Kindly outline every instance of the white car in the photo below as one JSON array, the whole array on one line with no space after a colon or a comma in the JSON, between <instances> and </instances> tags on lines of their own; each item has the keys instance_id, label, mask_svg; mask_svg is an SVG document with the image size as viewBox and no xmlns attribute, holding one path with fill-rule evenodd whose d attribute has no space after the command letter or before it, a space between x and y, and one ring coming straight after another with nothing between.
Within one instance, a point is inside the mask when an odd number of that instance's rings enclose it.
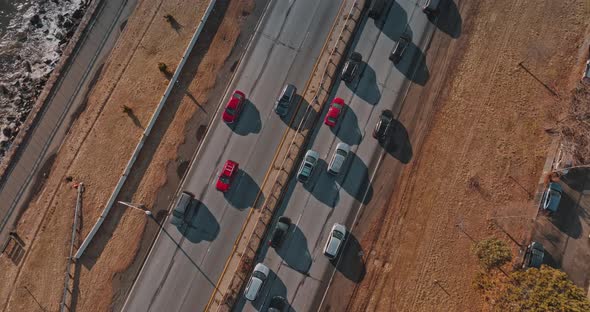
<instances>
[{"instance_id":1,"label":"white car","mask_svg":"<svg viewBox=\"0 0 590 312\"><path fill-rule=\"evenodd\" d=\"M305 183L309 180L317 163L319 159L319 153L310 149L306 153L302 161L299 169L297 174L297 178L300 182Z\"/></svg>"},{"instance_id":2,"label":"white car","mask_svg":"<svg viewBox=\"0 0 590 312\"><path fill-rule=\"evenodd\" d=\"M350 152L350 146L344 143L340 142L338 144L329 164L328 169L327 168L328 173L335 175L339 174L340 171L342 167L345 162L347 157Z\"/></svg>"},{"instance_id":3,"label":"white car","mask_svg":"<svg viewBox=\"0 0 590 312\"><path fill-rule=\"evenodd\" d=\"M343 243L345 240L347 231L345 226L341 225L342 224L335 223L332 228L329 236L326 242L324 249L324 255L331 259L335 259L337 256Z\"/></svg>"},{"instance_id":4,"label":"white car","mask_svg":"<svg viewBox=\"0 0 590 312\"><path fill-rule=\"evenodd\" d=\"M257 297L265 282L269 275L270 269L262 263L258 263L255 267L244 291L244 295L247 300L252 301L256 300Z\"/></svg>"}]
</instances>

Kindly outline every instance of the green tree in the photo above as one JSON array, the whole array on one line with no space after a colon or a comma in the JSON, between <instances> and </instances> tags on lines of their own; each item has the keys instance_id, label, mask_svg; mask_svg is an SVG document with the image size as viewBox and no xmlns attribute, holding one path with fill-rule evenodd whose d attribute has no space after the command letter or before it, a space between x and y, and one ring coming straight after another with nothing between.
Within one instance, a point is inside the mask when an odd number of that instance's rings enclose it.
<instances>
[{"instance_id":1,"label":"green tree","mask_svg":"<svg viewBox=\"0 0 590 312\"><path fill-rule=\"evenodd\" d=\"M572 283L564 272L543 265L540 269L529 269L525 271L515 271L510 274L511 279L505 279L503 290L499 294L494 308L498 311L513 311L517 312L532 311L548 311L577 312L590 311L590 301L586 297L583 290Z\"/></svg>"},{"instance_id":2,"label":"green tree","mask_svg":"<svg viewBox=\"0 0 590 312\"><path fill-rule=\"evenodd\" d=\"M494 268L498 268L512 260L512 256L511 251L507 244L503 241L493 237L488 238L478 242L472 247L472 251L477 257L481 265L484 269L488 271Z\"/></svg>"}]
</instances>

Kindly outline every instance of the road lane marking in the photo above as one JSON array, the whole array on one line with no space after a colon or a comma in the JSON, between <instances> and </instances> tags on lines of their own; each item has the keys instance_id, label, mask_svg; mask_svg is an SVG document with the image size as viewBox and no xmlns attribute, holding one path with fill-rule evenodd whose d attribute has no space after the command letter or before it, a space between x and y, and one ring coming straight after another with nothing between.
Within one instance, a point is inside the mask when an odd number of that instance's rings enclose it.
<instances>
[{"instance_id":1,"label":"road lane marking","mask_svg":"<svg viewBox=\"0 0 590 312\"><path fill-rule=\"evenodd\" d=\"M295 110L284 132L280 142L275 151L273 158L264 178L259 191L237 237L231 252L227 259L221 274L210 297L209 301L204 311L209 311L212 302L219 288L221 281L226 273L231 259L244 232L246 227L259 200L270 174L273 170L274 164L283 145L287 136L304 100L303 96L307 91L316 71L322 56L333 33L337 20L341 13L346 1L342 0L334 22L315 62L310 75L303 90L300 94L299 101ZM268 8L272 0L268 4L256 30L255 33L258 33L258 29L268 12ZM249 48L252 41L248 45L246 50L250 49Z\"/></svg>"}]
</instances>

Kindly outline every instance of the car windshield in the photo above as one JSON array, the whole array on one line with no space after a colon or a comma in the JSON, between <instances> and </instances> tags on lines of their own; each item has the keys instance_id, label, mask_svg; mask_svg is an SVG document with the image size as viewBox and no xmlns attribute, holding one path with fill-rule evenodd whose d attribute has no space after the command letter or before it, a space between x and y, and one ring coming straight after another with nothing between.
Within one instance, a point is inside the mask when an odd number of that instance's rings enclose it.
<instances>
[{"instance_id":1,"label":"car windshield","mask_svg":"<svg viewBox=\"0 0 590 312\"><path fill-rule=\"evenodd\" d=\"M333 233L333 237L337 239L342 240L344 238L344 234L339 231L335 230Z\"/></svg>"},{"instance_id":2,"label":"car windshield","mask_svg":"<svg viewBox=\"0 0 590 312\"><path fill-rule=\"evenodd\" d=\"M335 120L337 119L331 116L328 116L327 118L330 122L335 123L336 123L337 120Z\"/></svg>"},{"instance_id":3,"label":"car windshield","mask_svg":"<svg viewBox=\"0 0 590 312\"><path fill-rule=\"evenodd\" d=\"M306 163L307 162L306 166L310 166L311 168L311 164L315 163L315 158L311 156L307 156L305 159Z\"/></svg>"},{"instance_id":4,"label":"car windshield","mask_svg":"<svg viewBox=\"0 0 590 312\"><path fill-rule=\"evenodd\" d=\"M343 107L343 105L339 103L334 102L332 105L333 107L339 109L340 111Z\"/></svg>"},{"instance_id":5,"label":"car windshield","mask_svg":"<svg viewBox=\"0 0 590 312\"><path fill-rule=\"evenodd\" d=\"M225 111L230 115L234 115L235 111L235 109L228 107L227 106Z\"/></svg>"},{"instance_id":6,"label":"car windshield","mask_svg":"<svg viewBox=\"0 0 590 312\"><path fill-rule=\"evenodd\" d=\"M337 151L336 149L336 154L345 157L347 156L347 154L344 150L338 149Z\"/></svg>"},{"instance_id":7,"label":"car windshield","mask_svg":"<svg viewBox=\"0 0 590 312\"><path fill-rule=\"evenodd\" d=\"M256 271L254 272L253 273L253 277L257 278L261 280L264 280L266 276L261 272L257 271Z\"/></svg>"},{"instance_id":8,"label":"car windshield","mask_svg":"<svg viewBox=\"0 0 590 312\"><path fill-rule=\"evenodd\" d=\"M233 96L233 98L237 99L241 101L243 98L240 94L236 93L234 93Z\"/></svg>"},{"instance_id":9,"label":"car windshield","mask_svg":"<svg viewBox=\"0 0 590 312\"><path fill-rule=\"evenodd\" d=\"M229 184L230 180L228 176L222 174L219 178L220 181L225 184Z\"/></svg>"}]
</instances>

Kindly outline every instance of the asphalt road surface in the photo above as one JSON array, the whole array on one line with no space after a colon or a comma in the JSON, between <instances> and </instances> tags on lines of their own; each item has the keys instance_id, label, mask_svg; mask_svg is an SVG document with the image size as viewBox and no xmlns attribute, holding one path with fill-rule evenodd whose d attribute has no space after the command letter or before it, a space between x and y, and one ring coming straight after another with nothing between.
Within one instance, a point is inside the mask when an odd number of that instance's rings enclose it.
<instances>
[{"instance_id":1,"label":"asphalt road surface","mask_svg":"<svg viewBox=\"0 0 590 312\"><path fill-rule=\"evenodd\" d=\"M14 213L24 208L36 191L34 186L51 164L51 160L61 145L73 116L83 102L90 83L100 69L105 57L109 55L121 31L120 27L135 8L137 0L108 0L97 9L95 20L90 21L86 33L81 37L78 49L73 52L71 64L66 68L56 84L54 94L50 96L45 108L40 112L41 116L37 124L31 127L30 139L22 146L21 155L14 166L7 173L6 178L0 187L0 242L4 243L14 220L19 213Z\"/></svg>"},{"instance_id":2,"label":"asphalt road surface","mask_svg":"<svg viewBox=\"0 0 590 312\"><path fill-rule=\"evenodd\" d=\"M248 100L238 124L233 129L221 121L221 115L217 115L189 172L182 189L195 194L197 214L193 219L193 228L182 233L167 220L150 253L125 303L123 311L202 311L207 304L239 232L259 191L265 175L287 124L273 112L273 105L277 95L285 83L293 83L301 92L309 77L340 7L341 0L299 0L293 1L271 0L248 50L245 54L230 90L238 89L246 93ZM228 158L237 161L241 169L230 192L224 195L216 190L214 184L221 167ZM229 95L225 95L224 104Z\"/></svg>"},{"instance_id":3,"label":"asphalt road surface","mask_svg":"<svg viewBox=\"0 0 590 312\"><path fill-rule=\"evenodd\" d=\"M436 27L412 0L396 0L377 21L365 18L356 35L353 50L362 54L364 70L359 78L349 84L341 82L332 90L333 96L342 97L349 106L335 128L331 129L323 124L323 118L327 111L327 105L322 116L322 124L316 127L309 147L320 153L321 159L319 166L315 169L312 180L306 186L292 179L277 215L286 215L294 222L283 246L277 250L265 246L258 260L266 264L271 270L269 279L256 301L248 303L242 296L234 308L235 311L266 310L271 297L279 295L287 299L292 311L318 311L323 297L332 274L337 270L352 282L361 282L365 268L361 258L359 242L353 235L348 235L346 246L336 261L330 261L323 254L324 245L333 223L342 223L350 230L359 208L371 201L374 192L372 181L384 153L389 153L403 164L408 163L413 157L412 146L408 138L408 130L400 123L392 136L394 144L382 146L370 135L382 109L391 109L395 117L399 115L404 105L419 105L420 103L403 103L406 93L411 83L426 85L431 74L426 66L424 53ZM351 145L351 152L340 174L335 177L325 172L336 146L340 141ZM389 54L402 33L410 35L412 40L399 64L395 65L388 59ZM421 127L425 125L415 122L412 127Z\"/></svg>"}]
</instances>

